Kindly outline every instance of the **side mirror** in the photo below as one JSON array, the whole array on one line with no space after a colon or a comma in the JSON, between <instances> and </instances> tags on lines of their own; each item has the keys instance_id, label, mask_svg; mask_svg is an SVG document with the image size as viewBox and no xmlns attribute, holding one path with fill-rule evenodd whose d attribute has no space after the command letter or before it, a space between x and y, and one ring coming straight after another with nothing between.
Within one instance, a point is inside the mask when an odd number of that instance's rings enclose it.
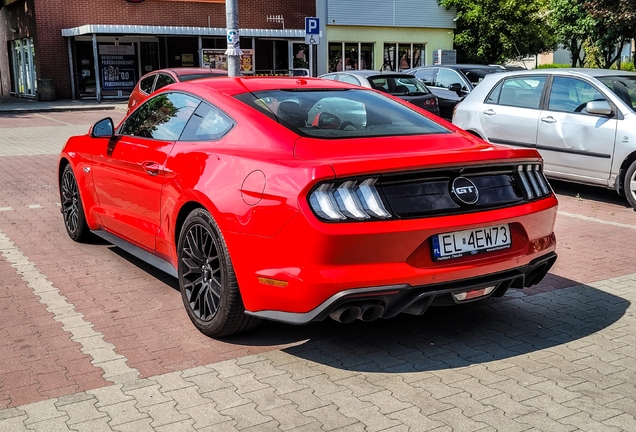
<instances>
[{"instance_id":1,"label":"side mirror","mask_svg":"<svg viewBox=\"0 0 636 432\"><path fill-rule=\"evenodd\" d=\"M322 112L317 114L312 123L312 127L317 127L323 129L337 129L340 127L341 123L340 119L336 116L330 113L326 112Z\"/></svg>"},{"instance_id":2,"label":"side mirror","mask_svg":"<svg viewBox=\"0 0 636 432\"><path fill-rule=\"evenodd\" d=\"M586 109L587 113L592 114L607 116L613 115L613 111L609 103L605 101L591 101L586 104Z\"/></svg>"},{"instance_id":3,"label":"side mirror","mask_svg":"<svg viewBox=\"0 0 636 432\"><path fill-rule=\"evenodd\" d=\"M459 83L454 83L450 85L449 84L448 89L458 94L458 96L461 96L462 94L462 85Z\"/></svg>"},{"instance_id":4,"label":"side mirror","mask_svg":"<svg viewBox=\"0 0 636 432\"><path fill-rule=\"evenodd\" d=\"M96 123L92 126L89 132L90 136L96 138L112 138L114 135L114 126L113 122L111 118L104 118Z\"/></svg>"}]
</instances>

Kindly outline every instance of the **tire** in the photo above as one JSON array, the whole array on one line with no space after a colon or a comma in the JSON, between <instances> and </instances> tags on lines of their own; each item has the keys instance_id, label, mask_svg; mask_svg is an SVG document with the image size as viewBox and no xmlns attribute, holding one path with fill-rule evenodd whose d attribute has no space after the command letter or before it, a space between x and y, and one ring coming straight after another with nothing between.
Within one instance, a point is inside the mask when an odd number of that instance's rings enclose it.
<instances>
[{"instance_id":1,"label":"tire","mask_svg":"<svg viewBox=\"0 0 636 432\"><path fill-rule=\"evenodd\" d=\"M77 242L84 242L90 238L91 234L85 216L79 189L76 178L70 165L67 165L63 171L59 186L61 203L61 209L63 216L65 227L68 234L71 239Z\"/></svg>"},{"instance_id":2,"label":"tire","mask_svg":"<svg viewBox=\"0 0 636 432\"><path fill-rule=\"evenodd\" d=\"M624 186L624 193L627 200L634 210L636 210L636 161L634 161L627 170L625 174L623 186Z\"/></svg>"},{"instance_id":3,"label":"tire","mask_svg":"<svg viewBox=\"0 0 636 432\"><path fill-rule=\"evenodd\" d=\"M203 209L195 209L187 216L180 234L177 248L178 258L178 279L183 302L189 317L198 330L210 337L221 337L247 331L255 327L260 323L260 319L246 315L235 274L226 245L220 230L208 211Z\"/></svg>"}]
</instances>

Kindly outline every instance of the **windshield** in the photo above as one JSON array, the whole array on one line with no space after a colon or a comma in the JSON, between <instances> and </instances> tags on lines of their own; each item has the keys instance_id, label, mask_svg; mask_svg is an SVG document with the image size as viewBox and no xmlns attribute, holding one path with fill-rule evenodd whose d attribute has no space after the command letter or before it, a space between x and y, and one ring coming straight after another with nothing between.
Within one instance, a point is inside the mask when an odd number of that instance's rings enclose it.
<instances>
[{"instance_id":1,"label":"windshield","mask_svg":"<svg viewBox=\"0 0 636 432\"><path fill-rule=\"evenodd\" d=\"M600 81L618 96L622 100L626 103L628 107L635 111L636 103L636 76L618 76L598 77L596 78Z\"/></svg>"},{"instance_id":2,"label":"windshield","mask_svg":"<svg viewBox=\"0 0 636 432\"><path fill-rule=\"evenodd\" d=\"M421 95L431 93L428 89L420 80L413 76L406 77L400 76L396 77L388 76L378 76L376 77L369 77L368 80L372 88L386 92L395 95Z\"/></svg>"},{"instance_id":3,"label":"windshield","mask_svg":"<svg viewBox=\"0 0 636 432\"><path fill-rule=\"evenodd\" d=\"M376 92L352 89L320 89L316 90L272 90L236 95L238 99L268 116L299 135L320 138L348 138L449 133L448 130L425 116L407 107Z\"/></svg>"},{"instance_id":4,"label":"windshield","mask_svg":"<svg viewBox=\"0 0 636 432\"><path fill-rule=\"evenodd\" d=\"M482 68L467 68L461 69L462 72L471 83L473 86L477 86L484 78L487 75L494 73L501 73L505 71L497 67L484 67Z\"/></svg>"}]
</instances>

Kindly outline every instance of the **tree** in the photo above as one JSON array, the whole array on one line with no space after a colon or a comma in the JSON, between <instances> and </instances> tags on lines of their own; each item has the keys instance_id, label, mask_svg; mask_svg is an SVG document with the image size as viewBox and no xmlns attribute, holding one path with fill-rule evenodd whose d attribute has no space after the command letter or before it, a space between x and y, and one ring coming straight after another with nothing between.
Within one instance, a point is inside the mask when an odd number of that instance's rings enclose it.
<instances>
[{"instance_id":1,"label":"tree","mask_svg":"<svg viewBox=\"0 0 636 432\"><path fill-rule=\"evenodd\" d=\"M584 7L585 0L550 0L550 7L549 22L555 33L557 43L568 49L571 54L571 67L581 66L584 60L581 55L584 43L593 35L597 21Z\"/></svg>"},{"instance_id":2,"label":"tree","mask_svg":"<svg viewBox=\"0 0 636 432\"><path fill-rule=\"evenodd\" d=\"M636 0L585 0L584 5L587 10L597 21L594 34L591 39L586 42L588 52L592 54L592 58L588 61L588 65L604 68L609 68L620 59L621 49L627 41L635 36L636 22Z\"/></svg>"},{"instance_id":3,"label":"tree","mask_svg":"<svg viewBox=\"0 0 636 432\"><path fill-rule=\"evenodd\" d=\"M525 55L533 55L554 49L556 45L556 38L547 22L547 15L546 0L438 0L441 6L447 9L455 8L457 12L457 27L454 37L454 44L457 51L458 61L485 64L502 63L510 59Z\"/></svg>"}]
</instances>

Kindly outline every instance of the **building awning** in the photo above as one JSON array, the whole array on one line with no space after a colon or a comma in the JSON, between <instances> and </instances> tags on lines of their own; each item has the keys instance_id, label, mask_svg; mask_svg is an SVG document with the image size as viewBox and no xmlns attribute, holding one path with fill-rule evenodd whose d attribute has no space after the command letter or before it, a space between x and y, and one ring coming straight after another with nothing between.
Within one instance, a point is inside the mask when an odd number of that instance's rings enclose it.
<instances>
[{"instance_id":1,"label":"building awning","mask_svg":"<svg viewBox=\"0 0 636 432\"><path fill-rule=\"evenodd\" d=\"M226 36L226 28L194 27L164 26L124 25L91 25L90 24L66 29L62 29L62 36L67 37L95 34L141 35L158 35L165 36L169 35L180 36ZM249 37L305 38L305 29L240 29L240 36Z\"/></svg>"}]
</instances>

